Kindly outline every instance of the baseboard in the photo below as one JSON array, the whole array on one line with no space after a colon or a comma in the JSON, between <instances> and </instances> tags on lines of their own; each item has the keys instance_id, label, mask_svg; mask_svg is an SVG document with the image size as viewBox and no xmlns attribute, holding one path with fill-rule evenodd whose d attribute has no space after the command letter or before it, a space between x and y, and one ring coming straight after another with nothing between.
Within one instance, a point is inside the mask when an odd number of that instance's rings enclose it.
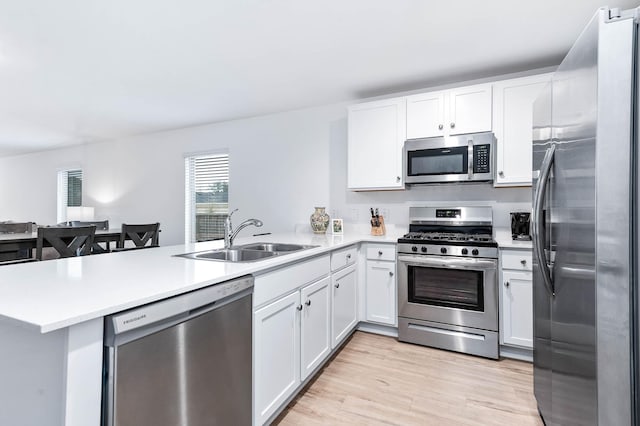
<instances>
[{"instance_id":1,"label":"baseboard","mask_svg":"<svg viewBox=\"0 0 640 426\"><path fill-rule=\"evenodd\" d=\"M398 330L397 327L387 326L383 325L364 322L360 322L357 327L357 330L374 334L378 334L397 338L398 334Z\"/></svg>"},{"instance_id":2,"label":"baseboard","mask_svg":"<svg viewBox=\"0 0 640 426\"><path fill-rule=\"evenodd\" d=\"M500 345L500 357L515 359L528 362L533 362L533 350L524 348L510 346Z\"/></svg>"}]
</instances>

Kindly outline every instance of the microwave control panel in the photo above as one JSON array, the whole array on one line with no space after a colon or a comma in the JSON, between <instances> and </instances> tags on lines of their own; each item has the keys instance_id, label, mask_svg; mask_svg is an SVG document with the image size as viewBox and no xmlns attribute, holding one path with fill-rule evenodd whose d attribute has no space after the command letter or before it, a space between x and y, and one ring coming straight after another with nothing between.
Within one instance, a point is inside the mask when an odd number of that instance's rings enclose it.
<instances>
[{"instance_id":1,"label":"microwave control panel","mask_svg":"<svg viewBox=\"0 0 640 426\"><path fill-rule=\"evenodd\" d=\"M490 173L490 144L484 144L482 145L475 145L473 148L473 173Z\"/></svg>"}]
</instances>

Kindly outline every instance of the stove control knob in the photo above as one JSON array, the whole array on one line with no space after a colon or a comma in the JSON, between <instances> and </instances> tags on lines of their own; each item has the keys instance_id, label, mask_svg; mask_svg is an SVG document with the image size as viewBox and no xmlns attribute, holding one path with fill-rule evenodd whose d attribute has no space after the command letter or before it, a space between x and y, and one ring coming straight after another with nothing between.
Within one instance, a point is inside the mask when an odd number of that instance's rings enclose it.
<instances>
[{"instance_id":1,"label":"stove control knob","mask_svg":"<svg viewBox=\"0 0 640 426\"><path fill-rule=\"evenodd\" d=\"M473 255L478 255L479 253L478 249L473 249L472 252Z\"/></svg>"},{"instance_id":2,"label":"stove control knob","mask_svg":"<svg viewBox=\"0 0 640 426\"><path fill-rule=\"evenodd\" d=\"M461 252L463 255L467 255L468 254L468 250L467 248L463 248L461 251Z\"/></svg>"},{"instance_id":3,"label":"stove control knob","mask_svg":"<svg viewBox=\"0 0 640 426\"><path fill-rule=\"evenodd\" d=\"M417 246L413 246L412 249L413 252L417 252L418 249Z\"/></svg>"},{"instance_id":4,"label":"stove control knob","mask_svg":"<svg viewBox=\"0 0 640 426\"><path fill-rule=\"evenodd\" d=\"M446 254L447 253L447 249L444 247L443 246L440 250L440 251L442 254Z\"/></svg>"},{"instance_id":5,"label":"stove control knob","mask_svg":"<svg viewBox=\"0 0 640 426\"><path fill-rule=\"evenodd\" d=\"M422 245L421 250L424 254L425 253L427 252L427 247L423 246Z\"/></svg>"}]
</instances>

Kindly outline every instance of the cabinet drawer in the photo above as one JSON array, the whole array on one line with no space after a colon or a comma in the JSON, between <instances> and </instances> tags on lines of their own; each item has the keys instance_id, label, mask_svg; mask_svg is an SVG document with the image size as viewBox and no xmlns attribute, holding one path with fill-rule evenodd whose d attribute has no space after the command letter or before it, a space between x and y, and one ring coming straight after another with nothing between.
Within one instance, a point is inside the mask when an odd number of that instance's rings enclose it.
<instances>
[{"instance_id":1,"label":"cabinet drawer","mask_svg":"<svg viewBox=\"0 0 640 426\"><path fill-rule=\"evenodd\" d=\"M371 260L375 260L396 261L396 245L367 245L367 259Z\"/></svg>"},{"instance_id":2,"label":"cabinet drawer","mask_svg":"<svg viewBox=\"0 0 640 426\"><path fill-rule=\"evenodd\" d=\"M325 255L278 269L255 277L253 301L253 306L257 307L289 292L329 274L330 261L328 255Z\"/></svg>"},{"instance_id":3,"label":"cabinet drawer","mask_svg":"<svg viewBox=\"0 0 640 426\"><path fill-rule=\"evenodd\" d=\"M345 249L338 250L331 253L331 271L335 271L344 267L355 263L357 258L357 246L352 246Z\"/></svg>"},{"instance_id":4,"label":"cabinet drawer","mask_svg":"<svg viewBox=\"0 0 640 426\"><path fill-rule=\"evenodd\" d=\"M532 271L532 252L523 250L504 250L501 255L502 267L504 269L523 270Z\"/></svg>"}]
</instances>

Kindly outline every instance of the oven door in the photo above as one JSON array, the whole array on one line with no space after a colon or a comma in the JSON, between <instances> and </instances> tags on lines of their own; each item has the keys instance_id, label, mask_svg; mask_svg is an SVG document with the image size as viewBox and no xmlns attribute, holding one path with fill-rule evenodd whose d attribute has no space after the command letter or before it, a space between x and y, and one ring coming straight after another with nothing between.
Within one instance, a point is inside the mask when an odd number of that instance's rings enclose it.
<instances>
[{"instance_id":1,"label":"oven door","mask_svg":"<svg viewBox=\"0 0 640 426\"><path fill-rule=\"evenodd\" d=\"M497 260L489 259L461 258L438 256L426 256L398 254L398 311L400 317L424 320L494 331L498 331Z\"/></svg>"}]
</instances>

